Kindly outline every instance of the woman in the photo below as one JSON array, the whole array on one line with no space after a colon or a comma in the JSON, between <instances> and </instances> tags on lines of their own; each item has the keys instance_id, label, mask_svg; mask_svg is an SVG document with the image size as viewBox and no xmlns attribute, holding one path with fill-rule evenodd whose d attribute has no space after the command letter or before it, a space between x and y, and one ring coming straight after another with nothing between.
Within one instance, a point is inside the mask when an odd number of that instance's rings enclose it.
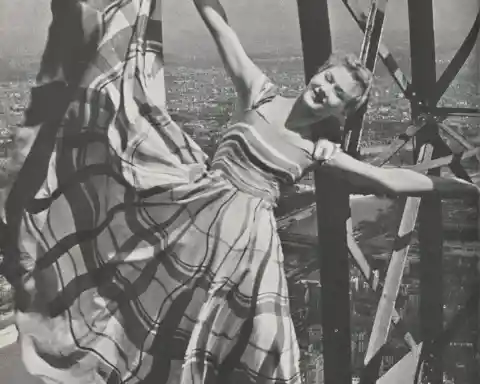
<instances>
[{"instance_id":1,"label":"woman","mask_svg":"<svg viewBox=\"0 0 480 384\"><path fill-rule=\"evenodd\" d=\"M238 107L234 114L234 120L250 124L252 119L251 115L259 115L261 120L273 127L285 128L288 133L310 141L311 124L333 116L344 122L346 116L366 102L371 87L372 75L355 57L348 55L341 56L333 55L314 75L305 89L297 98L282 97L276 93L276 88L262 71L246 54L236 34L228 24L226 13L218 0L194 0L198 10L217 46L227 72L233 81L238 97ZM416 196L433 193L438 193L445 197L450 197L469 192L475 193L477 187L458 179L446 179L426 176L406 169L388 169L375 167L359 161L340 151L336 145L326 140L321 139L314 144L317 159L329 159L322 162L322 168L349 181L352 191L368 189L371 194L397 196L401 195Z\"/></svg>"},{"instance_id":2,"label":"woman","mask_svg":"<svg viewBox=\"0 0 480 384\"><path fill-rule=\"evenodd\" d=\"M161 69L160 46L155 39L155 0L116 0L101 14L105 32L96 51L74 91L63 120L52 129L55 137L37 138L31 152L44 147L34 172L21 174L18 180L40 174L42 181L18 211L7 209L7 220L16 241L18 252L31 262L18 287L31 295L18 311L17 319L24 362L29 371L47 382L74 383L228 383L273 382L300 383L299 351L290 315L283 259L273 211L280 183L292 183L313 166L322 164L356 184L381 193L420 195L430 193L477 193L476 187L460 181L430 178L404 170L381 170L356 161L324 139L314 143L303 128L328 116L340 116L364 103L372 77L360 64L348 58L319 72L299 98L292 100L277 96L273 86L247 56L223 16L223 10L217 1L195 1L199 11L210 29L239 94L239 111L220 143L209 170L202 150L168 117L156 78Z\"/></svg>"}]
</instances>

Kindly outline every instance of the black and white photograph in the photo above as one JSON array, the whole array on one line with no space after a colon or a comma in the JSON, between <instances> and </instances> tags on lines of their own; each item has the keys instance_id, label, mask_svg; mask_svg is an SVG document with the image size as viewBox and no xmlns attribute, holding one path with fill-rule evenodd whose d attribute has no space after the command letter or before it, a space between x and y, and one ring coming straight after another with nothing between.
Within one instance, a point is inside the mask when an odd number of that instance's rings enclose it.
<instances>
[{"instance_id":1,"label":"black and white photograph","mask_svg":"<svg viewBox=\"0 0 480 384\"><path fill-rule=\"evenodd\" d=\"M480 0L0 0L0 384L480 384Z\"/></svg>"}]
</instances>

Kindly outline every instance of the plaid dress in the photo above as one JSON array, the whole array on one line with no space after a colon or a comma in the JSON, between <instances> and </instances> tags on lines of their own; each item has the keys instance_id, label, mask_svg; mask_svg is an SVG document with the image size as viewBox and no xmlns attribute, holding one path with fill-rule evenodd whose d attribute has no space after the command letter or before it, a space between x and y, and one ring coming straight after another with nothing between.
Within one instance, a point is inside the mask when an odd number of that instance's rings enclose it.
<instances>
[{"instance_id":1,"label":"plaid dress","mask_svg":"<svg viewBox=\"0 0 480 384\"><path fill-rule=\"evenodd\" d=\"M172 121L165 108L160 41L155 26L155 0L120 0L112 2L102 13L104 32L98 48L58 123L43 126L34 144L18 182L37 183L32 198L26 198L18 219L17 235L19 252L30 261L36 288L32 303L17 314L23 360L28 370L49 383L87 384L140 383L196 383L300 383L299 350L291 318L282 252L272 208L278 196L279 184L294 182L312 163L313 143L264 120L258 107L275 97L275 88L268 81L242 122L232 124L226 131L210 166L200 147Z\"/></svg>"}]
</instances>

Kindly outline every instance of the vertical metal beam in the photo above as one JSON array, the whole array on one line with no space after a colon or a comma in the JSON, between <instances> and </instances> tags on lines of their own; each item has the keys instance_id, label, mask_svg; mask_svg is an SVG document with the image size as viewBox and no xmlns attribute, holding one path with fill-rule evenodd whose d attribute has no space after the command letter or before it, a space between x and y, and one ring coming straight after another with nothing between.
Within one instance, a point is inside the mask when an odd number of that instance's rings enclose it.
<instances>
[{"instance_id":1,"label":"vertical metal beam","mask_svg":"<svg viewBox=\"0 0 480 384\"><path fill-rule=\"evenodd\" d=\"M422 338L426 341L430 340L443 331L443 301L442 278L442 218L441 199L437 197L423 198L419 213L419 240L421 256L420 269L420 280L421 300L420 309ZM434 99L434 91L436 84L436 71L433 8L432 0L408 0L408 5L410 28L412 86L419 100L428 106L432 106L430 100ZM443 368L441 351L432 351L435 355L431 365L426 373L431 384L442 384ZM418 156L418 150L425 144L429 143L438 133L438 127L431 126L420 132L415 141L416 156ZM417 119L421 113L419 105L411 104L413 119ZM429 171L429 174L440 175L440 169ZM434 150L433 159L439 156Z\"/></svg>"},{"instance_id":2,"label":"vertical metal beam","mask_svg":"<svg viewBox=\"0 0 480 384\"><path fill-rule=\"evenodd\" d=\"M329 384L351 384L352 380L351 363L351 343L349 289L349 269L346 224L350 216L349 195L344 185L339 181L324 175L318 170L315 174L315 182L317 194L317 208L318 234L320 253L320 275L321 279L324 373L324 383ZM327 0L298 0L299 19L306 77L307 83L316 69L326 61L332 52L331 34ZM321 122L321 128L322 134L326 133L329 138L336 141L340 140L339 122L333 120ZM315 133L320 131L313 126L313 136L318 137Z\"/></svg>"},{"instance_id":3,"label":"vertical metal beam","mask_svg":"<svg viewBox=\"0 0 480 384\"><path fill-rule=\"evenodd\" d=\"M436 84L436 78L435 43L433 13L433 0L424 0L418 1L412 0L408 0L408 5L410 29L411 70L412 74L412 86L419 100L429 105L429 100L434 98L434 91ZM415 117L421 112L414 103L412 112Z\"/></svg>"},{"instance_id":4,"label":"vertical metal beam","mask_svg":"<svg viewBox=\"0 0 480 384\"><path fill-rule=\"evenodd\" d=\"M472 321L473 354L474 354L472 363L473 365L471 382L480 382L480 300L476 300L475 311ZM476 81L477 87L477 94L480 90L480 80L479 76L480 72L480 44L476 44L475 52L477 61ZM478 237L477 240L480 240L480 200L477 204L476 211L477 216L476 220L477 224L477 233ZM480 258L477 257L477 264L474 273L474 277L476 281L480 281ZM477 1L477 9L478 13L476 21L480 16L480 1Z\"/></svg>"},{"instance_id":5,"label":"vertical metal beam","mask_svg":"<svg viewBox=\"0 0 480 384\"><path fill-rule=\"evenodd\" d=\"M470 328L472 340L472 354L471 358L468 363L469 377L471 383L476 383L480 382L480 332L479 328L480 324L480 300L479 299L472 301L474 302L472 312L473 312L468 324ZM472 266L473 270L472 277L474 281L478 282L480 277L480 260L478 257L472 261ZM477 206L477 215L479 214ZM477 226L477 231L479 229Z\"/></svg>"}]
</instances>

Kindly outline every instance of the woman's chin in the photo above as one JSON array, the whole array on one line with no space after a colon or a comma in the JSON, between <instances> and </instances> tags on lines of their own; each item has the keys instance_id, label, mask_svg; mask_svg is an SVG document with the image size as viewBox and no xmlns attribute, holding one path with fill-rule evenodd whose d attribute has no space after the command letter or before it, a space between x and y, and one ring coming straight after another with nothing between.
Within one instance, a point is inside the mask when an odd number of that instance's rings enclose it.
<instances>
[{"instance_id":1,"label":"woman's chin","mask_svg":"<svg viewBox=\"0 0 480 384\"><path fill-rule=\"evenodd\" d=\"M321 120L329 116L326 109L325 105L321 104L320 104L314 100L311 96L306 95L304 98L305 105L310 112L310 115L316 120Z\"/></svg>"}]
</instances>

